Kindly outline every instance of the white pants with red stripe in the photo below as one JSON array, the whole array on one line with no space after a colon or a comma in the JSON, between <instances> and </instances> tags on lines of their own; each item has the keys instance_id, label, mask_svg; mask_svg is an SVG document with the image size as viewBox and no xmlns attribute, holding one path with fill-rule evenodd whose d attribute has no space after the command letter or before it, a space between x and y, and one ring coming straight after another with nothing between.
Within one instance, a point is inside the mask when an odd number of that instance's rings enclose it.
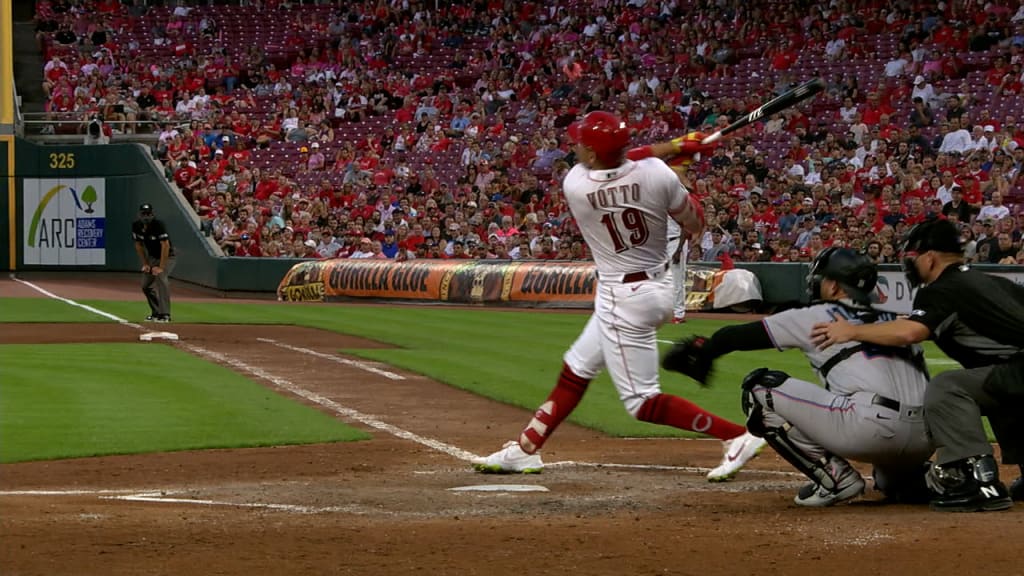
<instances>
[{"instance_id":1,"label":"white pants with red stripe","mask_svg":"<svg viewBox=\"0 0 1024 576\"><path fill-rule=\"evenodd\" d=\"M629 283L599 280L596 288L595 309L583 331L564 355L564 360L573 372L583 378L592 379L606 368L627 411L634 417L646 399L661 392L658 378L660 361L656 338L656 330L673 316L673 285L671 274L662 269L648 274L651 279Z\"/></svg>"}]
</instances>

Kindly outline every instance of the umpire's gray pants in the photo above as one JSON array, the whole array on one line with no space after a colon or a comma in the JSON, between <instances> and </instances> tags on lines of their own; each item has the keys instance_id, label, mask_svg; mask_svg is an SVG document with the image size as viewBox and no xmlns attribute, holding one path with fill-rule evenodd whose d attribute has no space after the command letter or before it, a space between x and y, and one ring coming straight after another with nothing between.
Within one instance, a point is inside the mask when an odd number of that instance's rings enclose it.
<instances>
[{"instance_id":1,"label":"umpire's gray pants","mask_svg":"<svg viewBox=\"0 0 1024 576\"><path fill-rule=\"evenodd\" d=\"M990 455L993 451L985 431L981 417L986 415L1001 447L1003 462L1009 464L1024 464L1024 416L1021 412L1021 401L1018 388L1020 375L1012 362L1004 365L947 371L932 378L925 392L925 421L936 448L936 460L939 465L979 455Z\"/></svg>"},{"instance_id":2,"label":"umpire's gray pants","mask_svg":"<svg viewBox=\"0 0 1024 576\"><path fill-rule=\"evenodd\" d=\"M175 265L175 257L168 257L166 266L158 276L148 273L143 274L142 290L147 300L153 316L170 315L170 299L169 276ZM158 258L147 257L147 262L150 267L158 266L160 262Z\"/></svg>"}]
</instances>

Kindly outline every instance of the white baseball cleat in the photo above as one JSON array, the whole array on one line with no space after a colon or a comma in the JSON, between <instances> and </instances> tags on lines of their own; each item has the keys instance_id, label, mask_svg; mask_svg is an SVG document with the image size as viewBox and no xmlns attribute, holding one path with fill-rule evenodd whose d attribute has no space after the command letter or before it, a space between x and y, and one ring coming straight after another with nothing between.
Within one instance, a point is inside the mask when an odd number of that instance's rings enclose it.
<instances>
[{"instance_id":1,"label":"white baseball cleat","mask_svg":"<svg viewBox=\"0 0 1024 576\"><path fill-rule=\"evenodd\" d=\"M543 463L539 454L528 454L524 452L517 441L510 441L505 443L502 449L486 457L474 460L472 464L474 469L479 472L485 473L508 474L512 473L529 474L536 474L541 472L543 468Z\"/></svg>"},{"instance_id":2,"label":"white baseball cleat","mask_svg":"<svg viewBox=\"0 0 1024 576\"><path fill-rule=\"evenodd\" d=\"M732 479L748 462L759 454L766 444L765 439L754 436L749 431L731 440L723 441L724 456L719 466L711 470L707 476L709 482L722 482Z\"/></svg>"}]
</instances>

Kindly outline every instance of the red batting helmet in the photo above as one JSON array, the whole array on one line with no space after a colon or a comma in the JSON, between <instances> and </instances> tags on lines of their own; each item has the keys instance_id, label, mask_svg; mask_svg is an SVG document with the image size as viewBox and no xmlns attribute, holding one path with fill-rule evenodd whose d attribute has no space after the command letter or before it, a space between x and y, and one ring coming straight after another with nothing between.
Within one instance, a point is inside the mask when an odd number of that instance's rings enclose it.
<instances>
[{"instance_id":1,"label":"red batting helmet","mask_svg":"<svg viewBox=\"0 0 1024 576\"><path fill-rule=\"evenodd\" d=\"M622 159L625 151L629 144L630 136L626 124L615 115L604 111L594 111L585 115L581 120L569 126L569 136L574 140L591 149L602 164L617 165Z\"/></svg>"}]
</instances>

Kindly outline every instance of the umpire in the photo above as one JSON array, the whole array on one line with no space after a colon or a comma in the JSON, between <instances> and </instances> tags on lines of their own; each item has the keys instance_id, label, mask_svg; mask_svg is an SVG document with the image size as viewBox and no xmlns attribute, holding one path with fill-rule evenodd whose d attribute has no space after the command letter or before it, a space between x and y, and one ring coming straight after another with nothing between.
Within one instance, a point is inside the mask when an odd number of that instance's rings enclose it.
<instances>
[{"instance_id":1,"label":"umpire","mask_svg":"<svg viewBox=\"0 0 1024 576\"><path fill-rule=\"evenodd\" d=\"M945 353L962 365L963 369L944 372L932 379L925 393L925 423L936 448L936 461L929 473L929 484L936 494L931 503L932 509L947 511L977 511L1000 510L1012 507L1011 499L1024 500L1024 477L1016 479L1009 492L998 479L998 468L980 416L986 414L1002 450L1003 463L1019 465L1024 476L1024 294L1024 288L1006 279L971 269L964 264L956 226L945 220L929 220L915 226L909 233L903 248L903 268L911 287L922 286L915 296L911 315L888 323L857 326L841 321L816 325L811 335L821 348L853 339L885 345L904 345L932 338Z\"/></svg>"},{"instance_id":2,"label":"umpire","mask_svg":"<svg viewBox=\"0 0 1024 576\"><path fill-rule=\"evenodd\" d=\"M152 313L145 320L157 322L171 322L169 276L175 264L175 252L164 224L161 220L155 218L152 206L147 203L140 206L138 219L132 223L132 234L136 252L141 260L143 273L142 290L147 300Z\"/></svg>"}]
</instances>

